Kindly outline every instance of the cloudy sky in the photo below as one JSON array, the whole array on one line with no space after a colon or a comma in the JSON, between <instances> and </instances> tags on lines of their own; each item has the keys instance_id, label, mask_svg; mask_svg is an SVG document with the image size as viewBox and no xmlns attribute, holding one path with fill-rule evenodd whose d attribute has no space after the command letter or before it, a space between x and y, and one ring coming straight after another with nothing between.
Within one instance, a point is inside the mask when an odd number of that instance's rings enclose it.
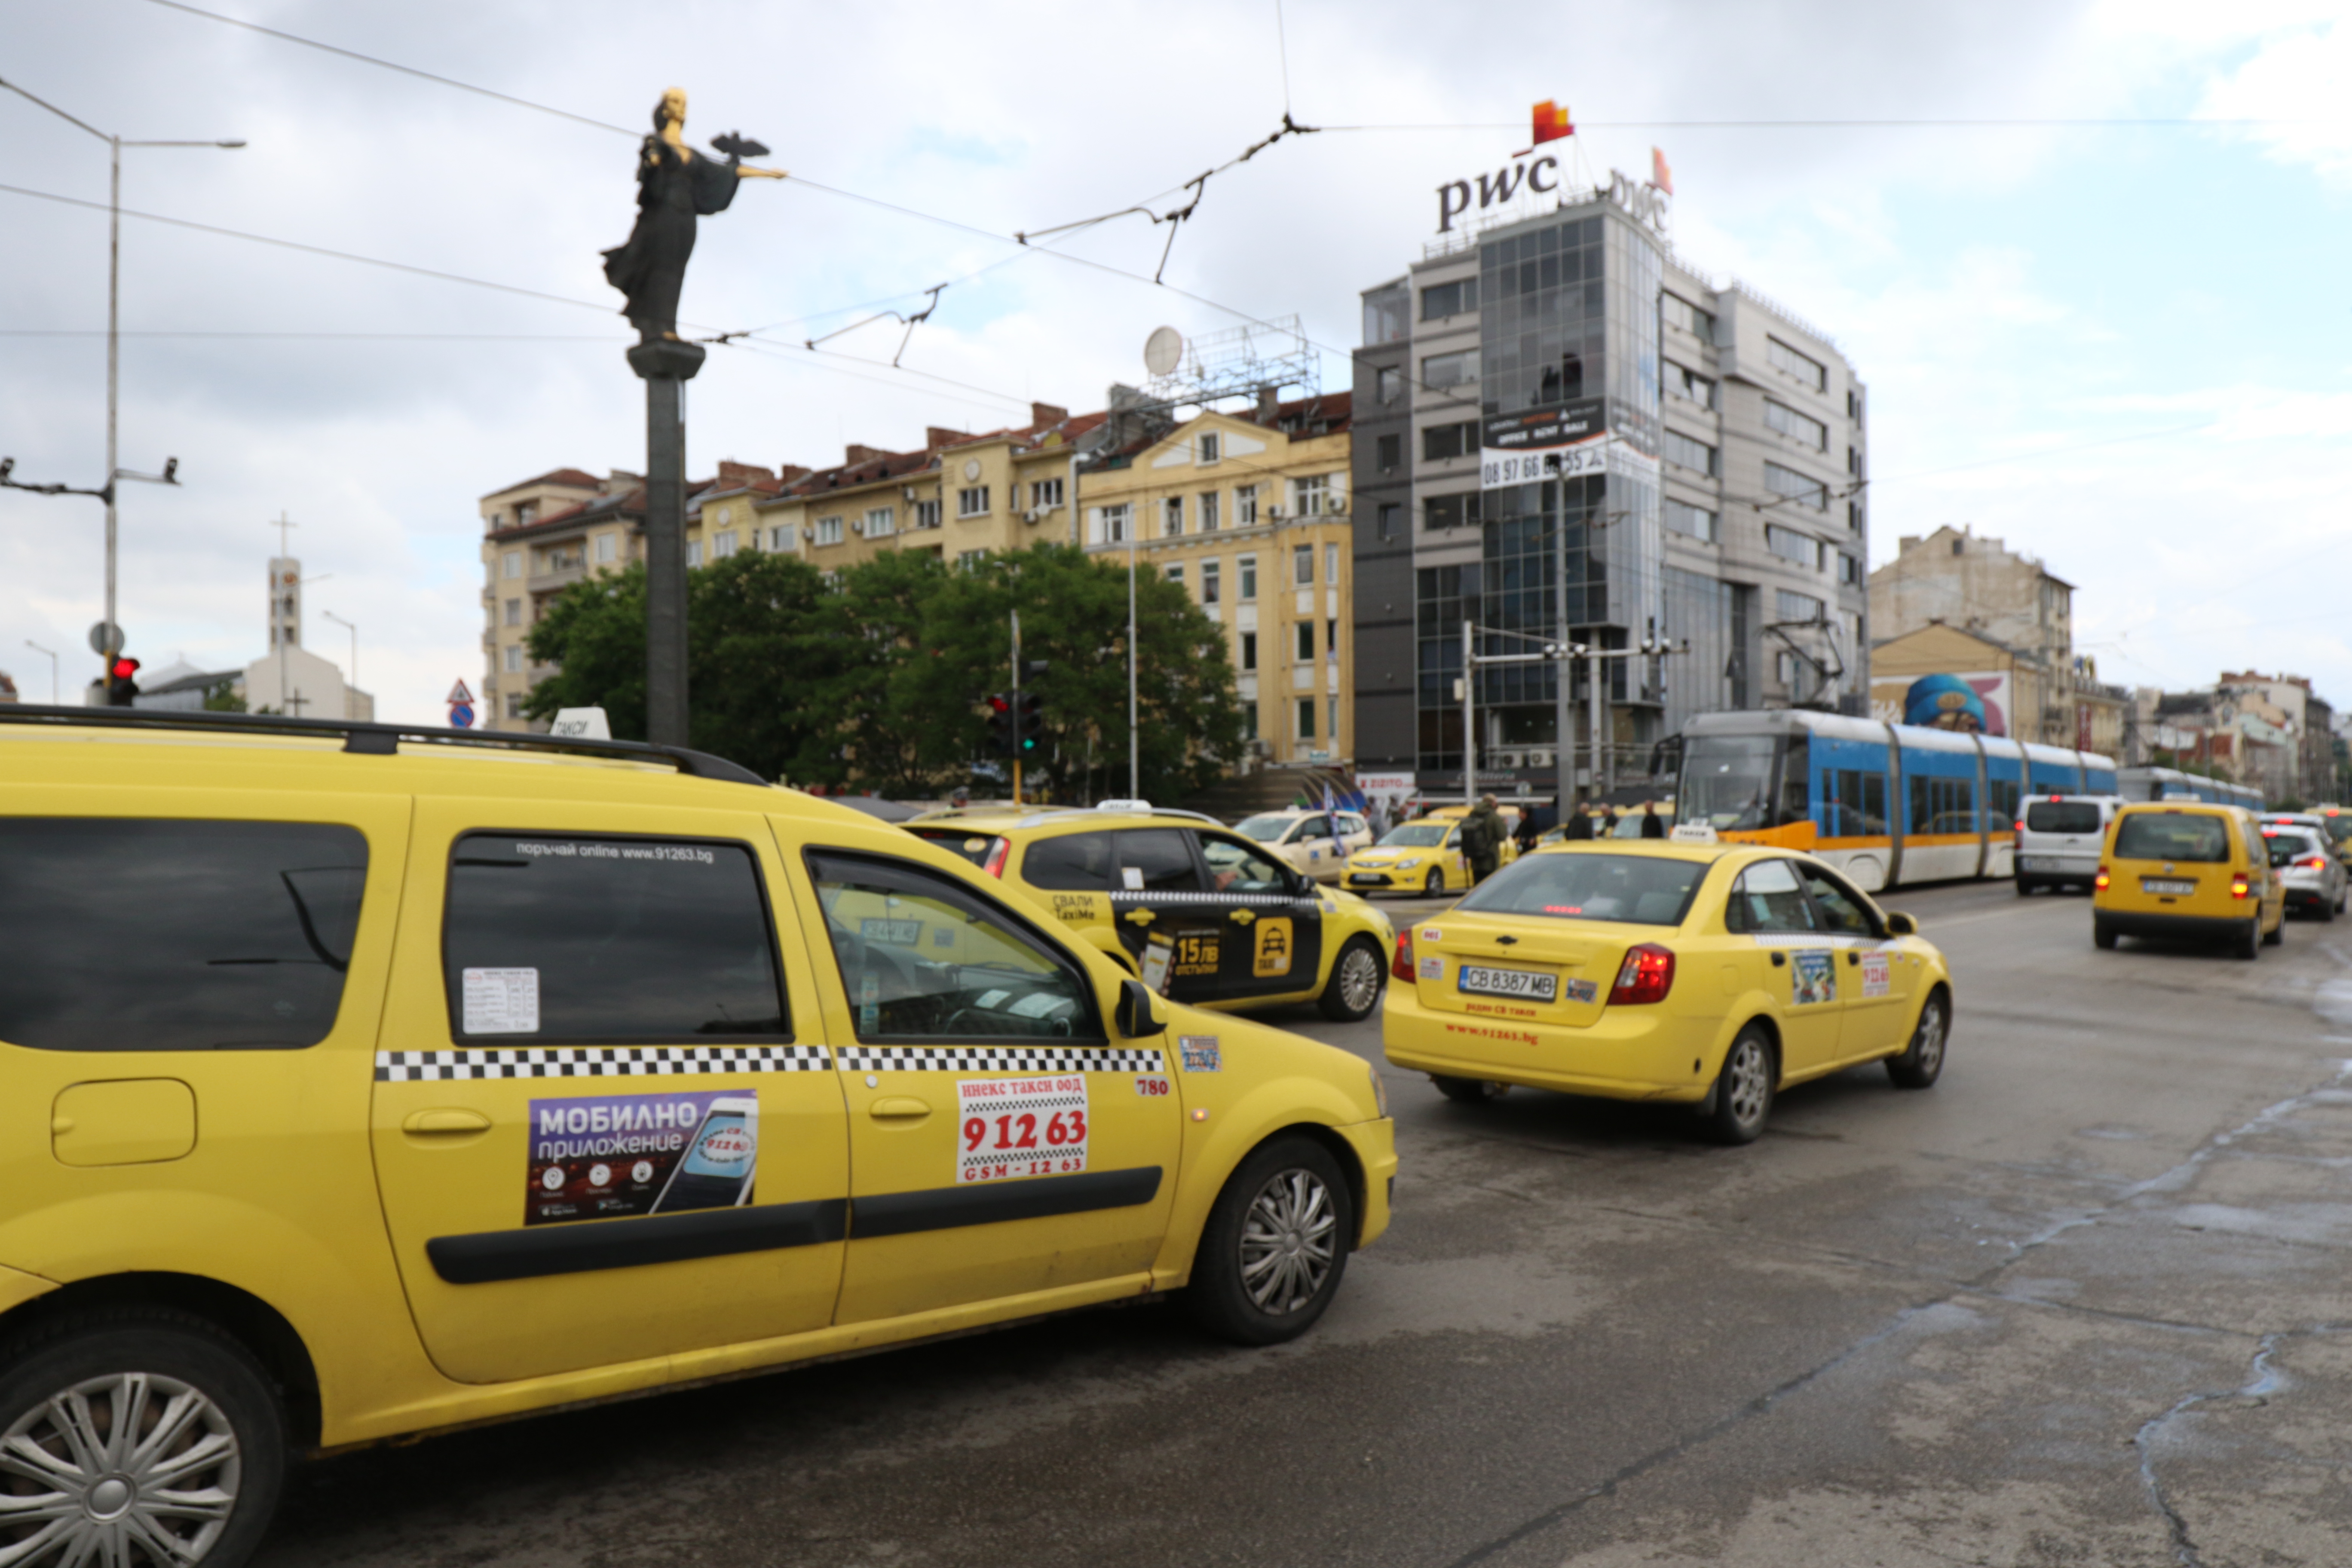
<instances>
[{"instance_id":1,"label":"cloudy sky","mask_svg":"<svg viewBox=\"0 0 2352 1568\"><path fill-rule=\"evenodd\" d=\"M664 86L689 89L691 141L740 128L803 179L752 186L703 230L682 313L706 330L764 329L751 345L717 349L690 395L689 461L838 462L845 443L910 447L927 425L999 427L1036 398L1083 409L1140 372L1144 336L1297 312L1322 351L1326 385L1346 386L1360 289L1402 271L1434 227L1436 184L1505 162L1536 99L1571 105L1582 168L1643 170L1654 142L1674 162L1677 249L1708 273L1737 277L1832 332L1872 386L1874 564L1905 535L1964 521L2038 555L2078 586L2078 642L2110 680L2189 687L2227 668L2296 670L2352 704L2345 476L2352 447L2352 306L2341 282L2352 168L2352 27L2336 4L1878 4L1864 0L1575 5L1284 0L1165 5L863 4L208 0L207 9L617 127L641 127ZM124 207L536 292L508 292L138 219L124 220L121 463L137 470L181 458L183 489L124 488L121 616L140 656L226 668L260 653L272 519L293 520L318 650L348 658L329 609L360 626L360 677L387 717L436 721L453 679L479 680L478 497L551 467L641 468L643 405L597 254L627 234L631 136L276 38L148 0L12 0L0 9L0 77L126 139L247 139L246 148L126 152ZM104 203L105 144L16 96L0 97L0 447L24 479L96 483L104 453L105 215L25 193ZM0 664L39 700L58 648L68 693L97 669L82 641L101 604L98 504L0 491ZM1278 124L1286 101L1302 124L1384 127L1290 139L1215 180L1154 289L1164 229L1130 216L1046 252L1001 238L1147 201L1238 152ZM953 280L895 372L896 324L871 324L808 353L798 344ZM2011 121L1993 126L1702 129L1659 121L1925 119Z\"/></svg>"}]
</instances>

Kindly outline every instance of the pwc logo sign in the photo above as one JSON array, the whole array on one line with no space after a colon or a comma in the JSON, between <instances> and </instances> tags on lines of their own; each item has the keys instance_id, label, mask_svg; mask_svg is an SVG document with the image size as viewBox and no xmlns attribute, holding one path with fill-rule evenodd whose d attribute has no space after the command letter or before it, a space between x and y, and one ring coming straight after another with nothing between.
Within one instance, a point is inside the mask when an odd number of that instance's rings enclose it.
<instances>
[{"instance_id":1,"label":"pwc logo sign","mask_svg":"<svg viewBox=\"0 0 2352 1568\"><path fill-rule=\"evenodd\" d=\"M1517 162L1494 175L1476 175L1480 210L1508 202L1522 189L1542 195L1557 191L1558 159L1548 153L1530 163ZM1512 156L1522 160L1546 142L1573 136L1574 129L1568 107L1545 100L1532 106L1531 147ZM1440 232L1451 232L1454 219L1469 210L1471 182L1465 179L1450 182L1436 188L1440 205Z\"/></svg>"}]
</instances>

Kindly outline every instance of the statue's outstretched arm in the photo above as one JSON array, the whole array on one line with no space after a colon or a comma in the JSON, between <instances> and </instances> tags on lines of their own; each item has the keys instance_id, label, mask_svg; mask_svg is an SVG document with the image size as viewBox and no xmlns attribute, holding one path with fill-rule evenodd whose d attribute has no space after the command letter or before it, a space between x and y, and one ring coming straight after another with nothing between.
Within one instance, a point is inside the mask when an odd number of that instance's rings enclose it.
<instances>
[{"instance_id":1,"label":"statue's outstretched arm","mask_svg":"<svg viewBox=\"0 0 2352 1568\"><path fill-rule=\"evenodd\" d=\"M746 165L738 164L733 166L739 178L762 178L783 179L789 177L788 172L758 168Z\"/></svg>"}]
</instances>

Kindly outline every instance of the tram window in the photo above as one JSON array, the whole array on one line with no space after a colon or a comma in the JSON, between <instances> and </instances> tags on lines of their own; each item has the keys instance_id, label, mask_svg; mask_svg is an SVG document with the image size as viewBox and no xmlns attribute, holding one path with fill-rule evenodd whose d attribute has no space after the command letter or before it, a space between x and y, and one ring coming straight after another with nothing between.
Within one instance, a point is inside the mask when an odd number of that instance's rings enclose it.
<instances>
[{"instance_id":1,"label":"tram window","mask_svg":"<svg viewBox=\"0 0 2352 1568\"><path fill-rule=\"evenodd\" d=\"M1979 831L1976 816L1974 781L1915 774L1910 778L1910 833L1914 835L1939 834L1943 835L1973 834Z\"/></svg>"},{"instance_id":2,"label":"tram window","mask_svg":"<svg viewBox=\"0 0 2352 1568\"><path fill-rule=\"evenodd\" d=\"M1996 832L2012 832L2020 812L2021 788L2017 782L1990 778L1987 783L1987 813L1990 829Z\"/></svg>"},{"instance_id":3,"label":"tram window","mask_svg":"<svg viewBox=\"0 0 2352 1568\"><path fill-rule=\"evenodd\" d=\"M1887 831L1885 817L1885 773L1854 770L1837 770L1826 775L1831 795L1825 805L1826 837L1847 837L1885 835Z\"/></svg>"},{"instance_id":4,"label":"tram window","mask_svg":"<svg viewBox=\"0 0 2352 1568\"><path fill-rule=\"evenodd\" d=\"M1797 734L1788 738L1782 763L1781 801L1774 826L1781 826L1810 821L1811 817L1808 736Z\"/></svg>"}]
</instances>

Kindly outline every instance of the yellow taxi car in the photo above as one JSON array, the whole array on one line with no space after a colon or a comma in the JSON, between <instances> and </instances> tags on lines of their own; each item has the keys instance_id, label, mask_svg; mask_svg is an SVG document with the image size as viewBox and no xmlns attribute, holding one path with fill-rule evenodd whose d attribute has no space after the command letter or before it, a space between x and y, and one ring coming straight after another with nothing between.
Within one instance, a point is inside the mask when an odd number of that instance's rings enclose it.
<instances>
[{"instance_id":1,"label":"yellow taxi car","mask_svg":"<svg viewBox=\"0 0 2352 1568\"><path fill-rule=\"evenodd\" d=\"M1475 878L1461 845L1461 825L1466 807L1449 807L1393 827L1375 845L1350 856L1339 879L1341 887L1360 894L1402 893L1435 898L1471 886ZM1507 864L1517 858L1517 843L1507 837L1498 849L1498 863ZM1516 831L1516 812L1505 812L1507 826Z\"/></svg>"},{"instance_id":2,"label":"yellow taxi car","mask_svg":"<svg viewBox=\"0 0 2352 1568\"><path fill-rule=\"evenodd\" d=\"M2284 880L2273 868L2255 816L2241 806L2189 801L2126 804L2117 810L2107 829L2093 886L2094 941L2098 949L2113 950L2122 936L2223 942L2241 959L2258 959L2261 947L2283 942L2285 899Z\"/></svg>"},{"instance_id":3,"label":"yellow taxi car","mask_svg":"<svg viewBox=\"0 0 2352 1568\"><path fill-rule=\"evenodd\" d=\"M1927 1088L1941 1074L1952 1014L1951 982L1943 958L1905 914L1885 912L1837 872L1812 858L1775 848L1716 843L1708 827L1686 827L1672 841L1578 843L1535 850L1444 913L1415 921L1399 937L1382 1032L1389 1062L1429 1074L1448 1098L1477 1102L1520 1084L1573 1094L1691 1104L1717 1140L1743 1143L1759 1135L1780 1089L1859 1063L1882 1059L1898 1087Z\"/></svg>"},{"instance_id":4,"label":"yellow taxi car","mask_svg":"<svg viewBox=\"0 0 2352 1568\"><path fill-rule=\"evenodd\" d=\"M974 808L930 814L903 824L904 828L999 878L1051 916L1063 931L1107 953L1157 993L1185 1005L1221 1011L1313 1001L1333 1021L1354 1022L1370 1016L1381 1001L1394 928L1387 914L1350 892L1324 888L1237 833L1200 814L1121 803L1108 808Z\"/></svg>"},{"instance_id":5,"label":"yellow taxi car","mask_svg":"<svg viewBox=\"0 0 2352 1568\"><path fill-rule=\"evenodd\" d=\"M1228 1338L1267 1344L1305 1331L1389 1218L1393 1135L1377 1078L1360 1058L1284 1032L1166 1002L998 880L893 828L684 749L250 716L0 707L0 1563L238 1565L252 1554L281 1490L288 1456L625 1396L1164 1291Z\"/></svg>"}]
</instances>

